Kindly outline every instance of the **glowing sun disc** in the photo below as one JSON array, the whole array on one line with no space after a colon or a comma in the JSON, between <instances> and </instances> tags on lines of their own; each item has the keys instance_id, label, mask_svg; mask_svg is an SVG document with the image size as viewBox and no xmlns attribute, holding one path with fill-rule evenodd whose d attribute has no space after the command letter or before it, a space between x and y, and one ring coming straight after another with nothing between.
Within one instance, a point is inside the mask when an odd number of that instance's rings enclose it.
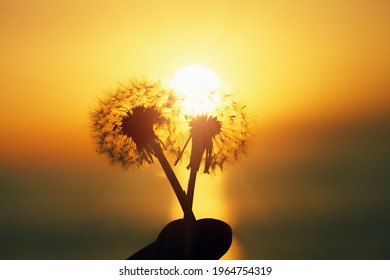
<instances>
[{"instance_id":1,"label":"glowing sun disc","mask_svg":"<svg viewBox=\"0 0 390 280\"><path fill-rule=\"evenodd\" d=\"M200 65L193 64L185 67L177 71L171 81L171 85L183 99L182 106L186 114L195 115L212 114L216 107L217 107L220 96L218 92L222 84L219 78L212 70Z\"/></svg>"}]
</instances>

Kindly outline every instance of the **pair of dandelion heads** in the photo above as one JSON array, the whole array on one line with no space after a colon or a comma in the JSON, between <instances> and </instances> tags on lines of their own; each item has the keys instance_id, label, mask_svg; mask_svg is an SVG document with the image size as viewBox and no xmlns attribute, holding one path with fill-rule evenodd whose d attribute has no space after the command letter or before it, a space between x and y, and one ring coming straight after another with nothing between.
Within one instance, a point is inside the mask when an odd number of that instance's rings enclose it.
<instances>
[{"instance_id":1,"label":"pair of dandelion heads","mask_svg":"<svg viewBox=\"0 0 390 280\"><path fill-rule=\"evenodd\" d=\"M132 80L105 94L103 98L98 100L97 105L90 113L91 127L91 133L97 147L97 153L106 154L112 164L119 165L126 170L130 168L140 168L153 163L156 157L159 161L176 195L183 210L185 217L195 219L192 209L192 205L196 175L201 168L204 173L214 172L218 169L222 170L225 164L234 162L245 150L249 136L248 122L244 111L244 107L235 102L227 95L223 95L220 104L212 114L198 114L186 115L181 111L180 101L173 90L163 88L159 82ZM164 151L176 155L176 164L185 157L189 162L190 176L186 195L164 154Z\"/></svg>"}]
</instances>

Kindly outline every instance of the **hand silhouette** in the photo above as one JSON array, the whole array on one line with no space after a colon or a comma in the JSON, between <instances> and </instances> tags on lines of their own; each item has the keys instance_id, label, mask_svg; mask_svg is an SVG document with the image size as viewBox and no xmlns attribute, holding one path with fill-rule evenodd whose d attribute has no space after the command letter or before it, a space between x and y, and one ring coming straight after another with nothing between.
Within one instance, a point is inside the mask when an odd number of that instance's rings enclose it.
<instances>
[{"instance_id":1,"label":"hand silhouette","mask_svg":"<svg viewBox=\"0 0 390 280\"><path fill-rule=\"evenodd\" d=\"M160 233L157 240L129 257L128 260L142 260L153 259L160 260L165 259L170 260L174 259L189 260L216 260L221 258L229 249L232 241L232 229L228 224L220 220L208 218L199 220L185 219L179 219L168 223Z\"/></svg>"}]
</instances>

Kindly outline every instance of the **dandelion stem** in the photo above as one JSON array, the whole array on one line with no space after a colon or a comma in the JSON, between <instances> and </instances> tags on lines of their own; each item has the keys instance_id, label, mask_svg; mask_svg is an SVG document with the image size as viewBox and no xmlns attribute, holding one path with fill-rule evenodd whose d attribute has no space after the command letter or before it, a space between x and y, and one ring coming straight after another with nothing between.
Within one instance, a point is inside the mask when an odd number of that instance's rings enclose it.
<instances>
[{"instance_id":1,"label":"dandelion stem","mask_svg":"<svg viewBox=\"0 0 390 280\"><path fill-rule=\"evenodd\" d=\"M195 169L191 168L190 173L189 181L188 182L187 197L191 208L192 208L194 196L194 192L196 179L197 173L198 171Z\"/></svg>"},{"instance_id":2,"label":"dandelion stem","mask_svg":"<svg viewBox=\"0 0 390 280\"><path fill-rule=\"evenodd\" d=\"M192 203L188 199L177 178L173 171L162 150L160 145L156 141L152 141L151 145L155 155L159 161L173 189L182 209L184 214L184 218L195 220L195 217L192 211Z\"/></svg>"}]
</instances>

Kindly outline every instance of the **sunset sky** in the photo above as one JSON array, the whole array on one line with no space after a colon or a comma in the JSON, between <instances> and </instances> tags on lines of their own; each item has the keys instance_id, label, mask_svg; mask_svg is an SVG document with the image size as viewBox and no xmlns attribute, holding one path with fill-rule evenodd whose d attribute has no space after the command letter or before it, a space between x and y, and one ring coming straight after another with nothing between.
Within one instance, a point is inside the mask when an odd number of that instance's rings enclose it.
<instances>
[{"instance_id":1,"label":"sunset sky","mask_svg":"<svg viewBox=\"0 0 390 280\"><path fill-rule=\"evenodd\" d=\"M141 171L125 171L110 165L105 157L96 154L89 130L89 113L104 92L133 77L160 80L166 86L178 70L190 64L200 64L214 71L226 87L245 104L252 121L253 141L246 157L216 176L200 175L194 205L197 216L219 218L233 226L234 244L227 258L254 259L389 259L390 167L390 2L386 0L272 1L140 1L98 1L0 0L0 259L123 259L154 240L164 225L179 216L177 202L158 164ZM184 163L174 168L185 183L188 173Z\"/></svg>"}]
</instances>

